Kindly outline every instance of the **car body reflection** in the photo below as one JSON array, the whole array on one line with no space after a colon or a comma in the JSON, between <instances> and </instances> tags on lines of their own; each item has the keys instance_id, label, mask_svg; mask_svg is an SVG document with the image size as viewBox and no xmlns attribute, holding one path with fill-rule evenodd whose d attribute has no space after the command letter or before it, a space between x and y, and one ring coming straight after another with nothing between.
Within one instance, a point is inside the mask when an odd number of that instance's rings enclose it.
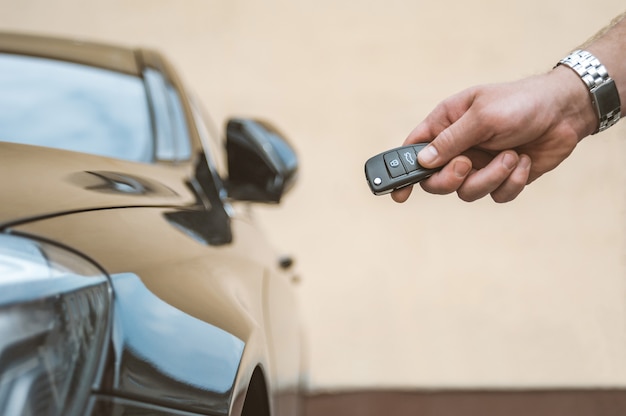
<instances>
[{"instance_id":1,"label":"car body reflection","mask_svg":"<svg viewBox=\"0 0 626 416\"><path fill-rule=\"evenodd\" d=\"M177 401L182 407L200 411L212 411L226 414L238 367L245 345L243 341L223 330L192 317L163 301L147 289L138 276L130 273L112 275L113 288L115 295L113 341L115 361L114 373L106 376L111 382L110 388L126 396L140 398L147 395L154 396L154 391L160 391L165 402Z\"/></svg>"}]
</instances>

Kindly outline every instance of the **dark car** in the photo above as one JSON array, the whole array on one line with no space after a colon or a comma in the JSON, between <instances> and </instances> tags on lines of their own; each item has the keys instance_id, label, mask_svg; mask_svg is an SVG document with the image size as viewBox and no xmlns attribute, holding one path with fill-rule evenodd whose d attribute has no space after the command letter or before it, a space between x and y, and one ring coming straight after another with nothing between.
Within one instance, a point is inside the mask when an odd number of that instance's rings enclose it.
<instances>
[{"instance_id":1,"label":"dark car","mask_svg":"<svg viewBox=\"0 0 626 416\"><path fill-rule=\"evenodd\" d=\"M0 320L0 415L295 415L299 412L304 370L300 327L289 259L279 257L252 218L251 203L278 203L295 181L298 165L295 152L281 134L268 123L251 119L229 119L223 144L211 128L198 101L190 94L166 59L155 51L21 34L0 33Z\"/></svg>"}]
</instances>

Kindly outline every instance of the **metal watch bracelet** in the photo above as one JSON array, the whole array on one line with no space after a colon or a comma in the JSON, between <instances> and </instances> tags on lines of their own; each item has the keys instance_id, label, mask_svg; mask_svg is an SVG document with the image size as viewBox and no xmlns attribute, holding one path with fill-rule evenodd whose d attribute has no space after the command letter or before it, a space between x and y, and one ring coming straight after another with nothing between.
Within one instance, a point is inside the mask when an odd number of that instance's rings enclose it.
<instances>
[{"instance_id":1,"label":"metal watch bracelet","mask_svg":"<svg viewBox=\"0 0 626 416\"><path fill-rule=\"evenodd\" d=\"M577 73L589 90L591 101L598 118L598 126L596 130L593 134L603 131L615 124L620 119L621 109L621 105L618 91L614 81L609 75L605 67L595 56L588 52L583 50L576 50L560 61L557 65L566 65Z\"/></svg>"}]
</instances>

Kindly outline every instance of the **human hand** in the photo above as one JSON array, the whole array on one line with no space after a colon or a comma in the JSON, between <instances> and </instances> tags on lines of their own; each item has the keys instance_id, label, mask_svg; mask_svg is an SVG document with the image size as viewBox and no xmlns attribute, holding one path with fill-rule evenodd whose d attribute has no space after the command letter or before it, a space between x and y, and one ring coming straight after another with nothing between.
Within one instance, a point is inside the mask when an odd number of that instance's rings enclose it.
<instances>
[{"instance_id":1,"label":"human hand","mask_svg":"<svg viewBox=\"0 0 626 416\"><path fill-rule=\"evenodd\" d=\"M550 72L509 83L479 86L468 89L441 102L408 136L403 145L421 142L432 142L418 154L419 163L426 168L445 167L420 184L425 191L436 194L447 194L455 191L463 201L473 201L490 194L495 202L507 202L512 200L530 183L545 173L553 169L569 156L580 140L595 130L597 119L589 100L587 89L574 72L567 68L557 67ZM397 202L404 202L410 196L411 188L407 187L393 193L392 198Z\"/></svg>"}]
</instances>

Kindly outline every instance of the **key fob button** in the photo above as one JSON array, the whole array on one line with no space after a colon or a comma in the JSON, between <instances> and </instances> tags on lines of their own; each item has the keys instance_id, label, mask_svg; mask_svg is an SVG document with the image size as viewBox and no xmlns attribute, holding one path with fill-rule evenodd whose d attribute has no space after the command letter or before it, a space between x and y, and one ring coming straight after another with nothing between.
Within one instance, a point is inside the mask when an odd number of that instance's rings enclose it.
<instances>
[{"instance_id":1,"label":"key fob button","mask_svg":"<svg viewBox=\"0 0 626 416\"><path fill-rule=\"evenodd\" d=\"M401 161L407 173L409 173L418 169L418 166L416 154L412 147L407 147L399 151Z\"/></svg>"},{"instance_id":2,"label":"key fob button","mask_svg":"<svg viewBox=\"0 0 626 416\"><path fill-rule=\"evenodd\" d=\"M403 175L407 173L405 170L399 154L395 151L385 153L384 158L385 164L390 175L393 178Z\"/></svg>"},{"instance_id":3,"label":"key fob button","mask_svg":"<svg viewBox=\"0 0 626 416\"><path fill-rule=\"evenodd\" d=\"M412 147L416 154L418 153L426 147L426 144L419 144L417 145L413 145Z\"/></svg>"},{"instance_id":4,"label":"key fob button","mask_svg":"<svg viewBox=\"0 0 626 416\"><path fill-rule=\"evenodd\" d=\"M412 145L399 147L378 154L368 159L365 164L365 172L366 180L372 192L376 195L383 195L406 186L412 185L428 177L441 168L430 169L426 169L421 166L417 160L417 154L429 143L420 143Z\"/></svg>"}]
</instances>

